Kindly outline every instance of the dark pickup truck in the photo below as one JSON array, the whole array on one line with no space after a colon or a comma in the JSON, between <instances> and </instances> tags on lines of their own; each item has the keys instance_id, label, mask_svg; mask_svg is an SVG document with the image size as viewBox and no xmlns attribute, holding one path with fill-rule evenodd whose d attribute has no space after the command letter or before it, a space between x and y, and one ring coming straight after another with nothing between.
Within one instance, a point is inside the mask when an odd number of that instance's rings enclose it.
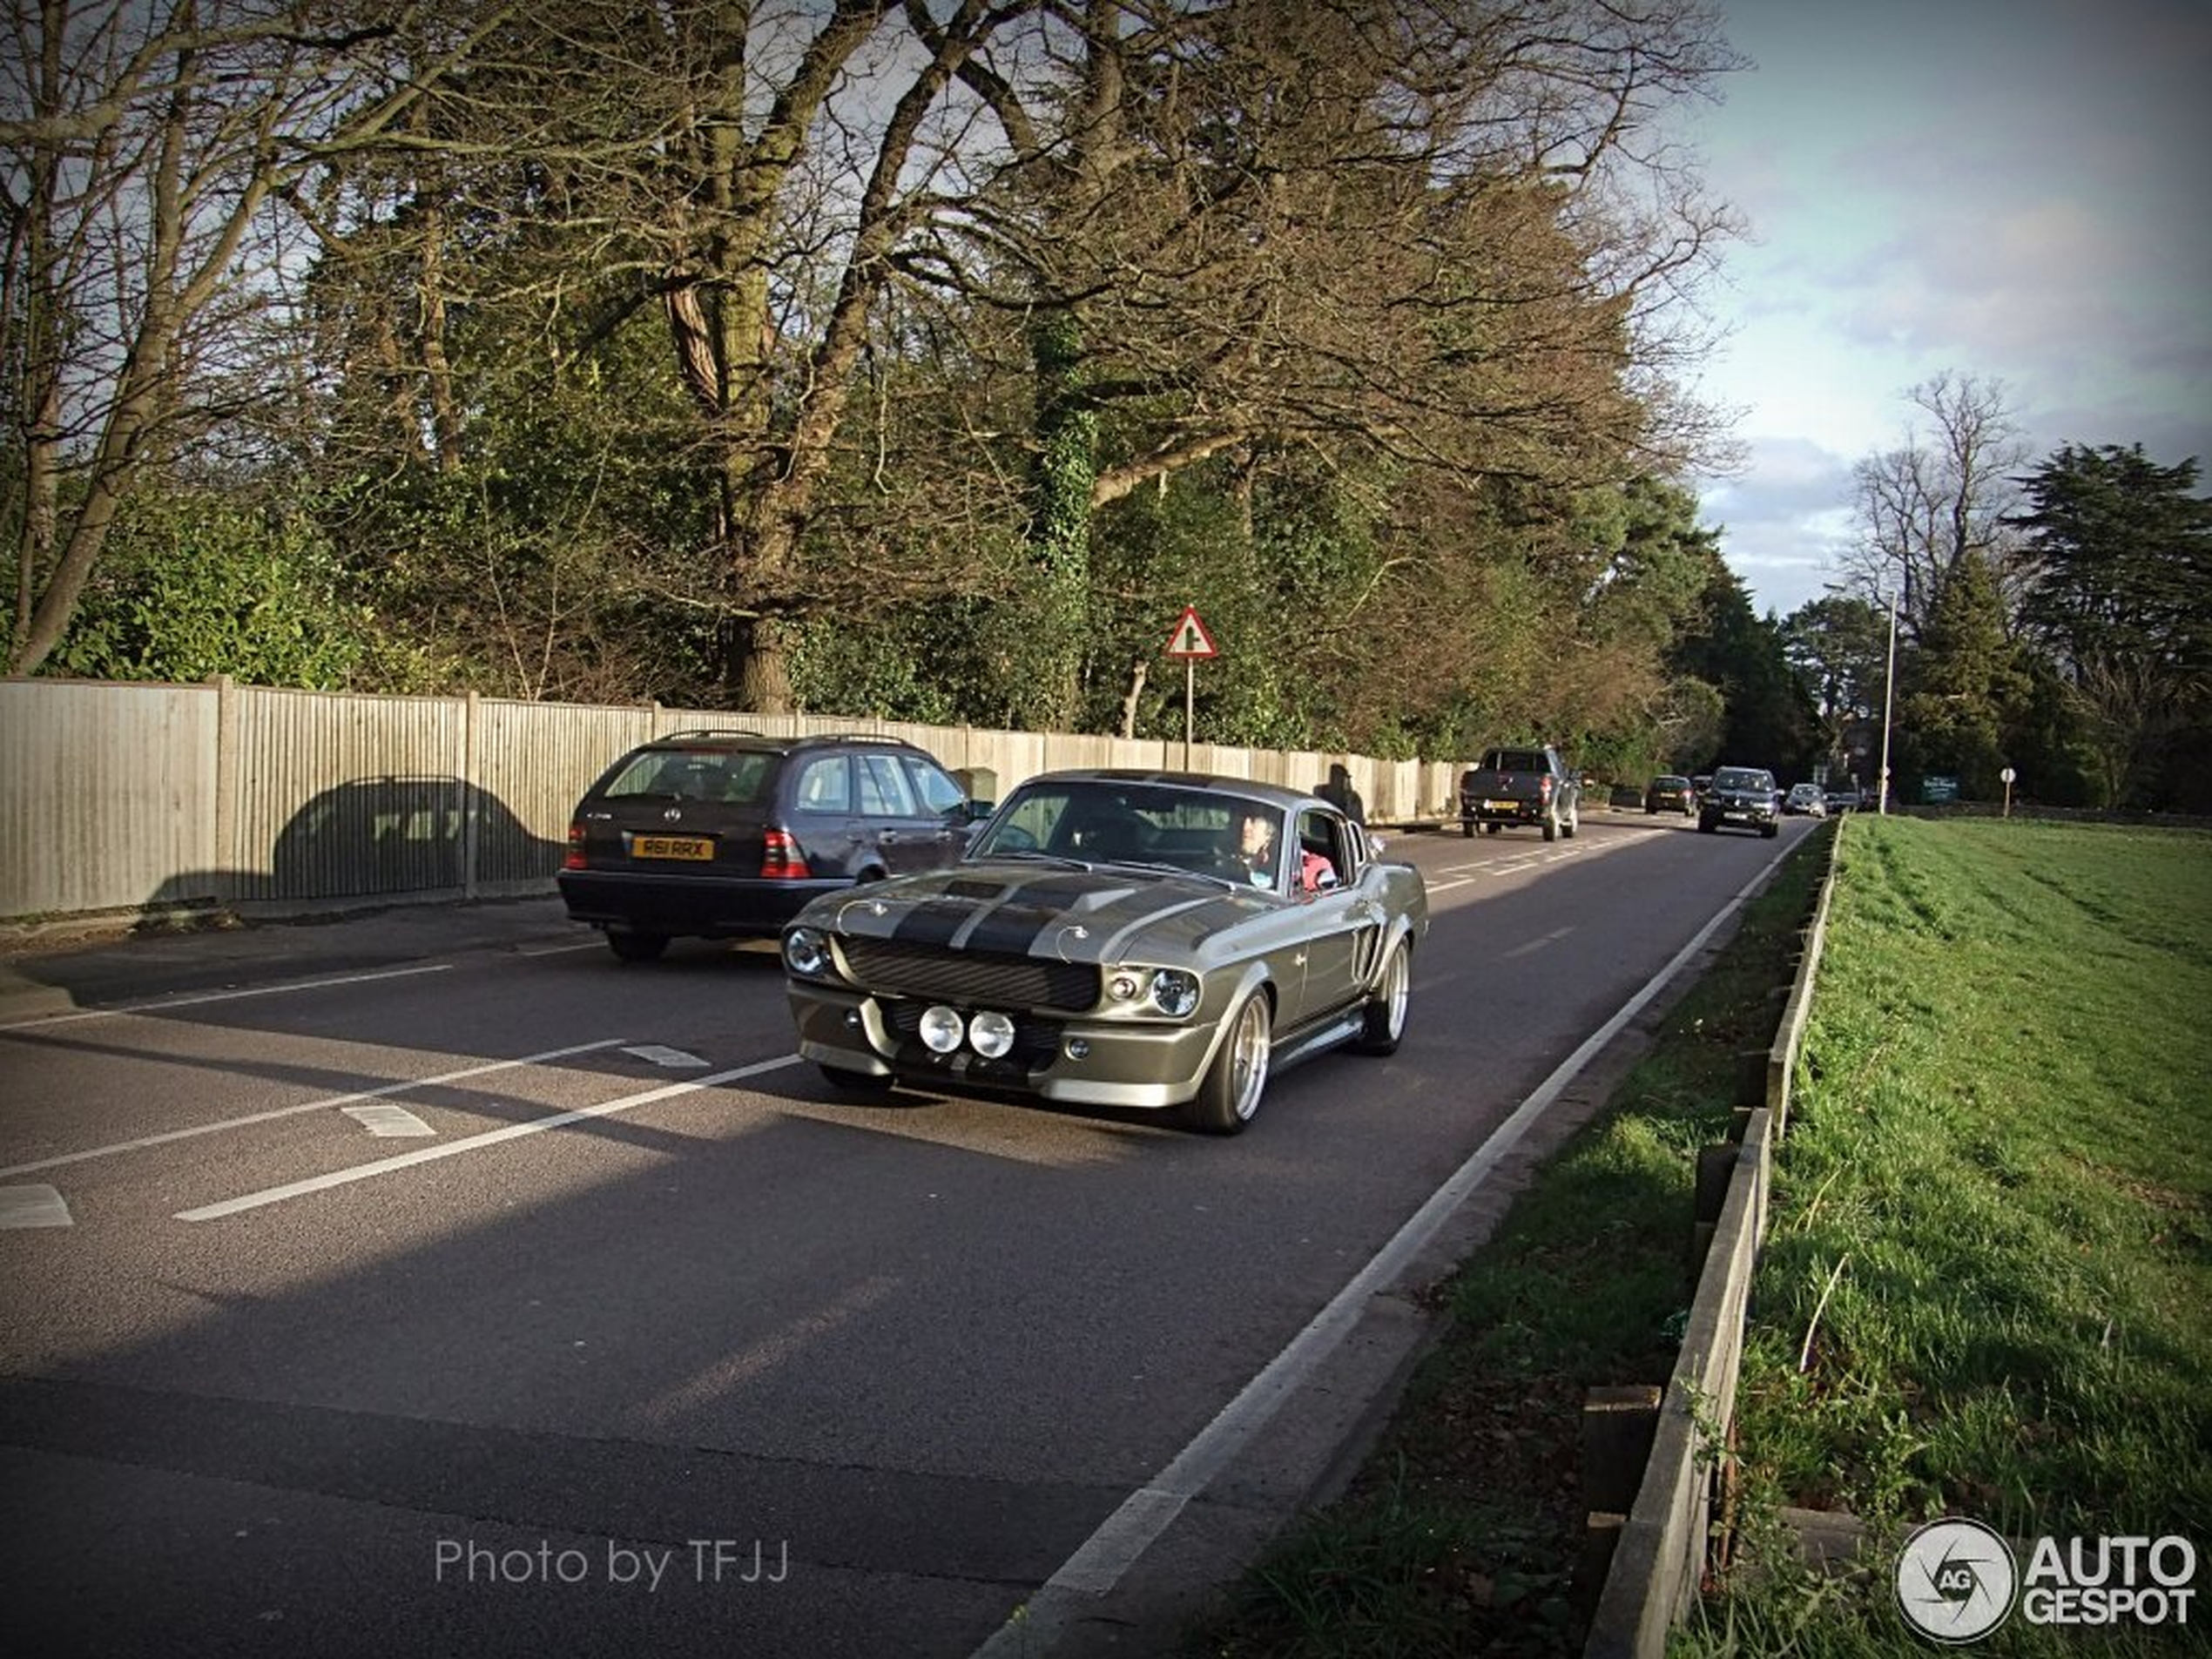
<instances>
[{"instance_id":1,"label":"dark pickup truck","mask_svg":"<svg viewBox=\"0 0 2212 1659\"><path fill-rule=\"evenodd\" d=\"M1486 833L1495 833L1508 825L1538 825L1546 841L1575 835L1579 826L1579 779L1549 747L1500 747L1486 752L1479 766L1464 773L1460 781L1460 815L1464 836L1473 837L1479 823Z\"/></svg>"}]
</instances>

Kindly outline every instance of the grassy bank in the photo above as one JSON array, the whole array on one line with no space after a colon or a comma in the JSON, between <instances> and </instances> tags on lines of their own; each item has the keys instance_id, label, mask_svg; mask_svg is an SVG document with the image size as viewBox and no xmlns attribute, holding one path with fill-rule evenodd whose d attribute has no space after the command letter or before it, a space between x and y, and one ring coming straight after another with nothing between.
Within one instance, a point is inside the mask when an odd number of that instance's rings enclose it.
<instances>
[{"instance_id":1,"label":"grassy bank","mask_svg":"<svg viewBox=\"0 0 2212 1659\"><path fill-rule=\"evenodd\" d=\"M1581 1406L1591 1386L1666 1381L1694 1288L1691 1238L1696 1150L1727 1134L1743 1051L1769 1045L1781 1005L1770 993L1789 982L1823 861L1807 844L1750 906L1731 946L1663 1018L1655 1041L1604 1113L1550 1161L1492 1238L1437 1294L1451 1318L1366 1467L1341 1500L1300 1524L1250 1575L1219 1615L1192 1633L1185 1651L1221 1659L1417 1659L1417 1656L1566 1655L1580 1651L1582 1630L1570 1582L1586 1532L1578 1470Z\"/></svg>"},{"instance_id":2,"label":"grassy bank","mask_svg":"<svg viewBox=\"0 0 2212 1659\"><path fill-rule=\"evenodd\" d=\"M1914 1647L1892 1605L1885 1550L1898 1531L1935 1514L1973 1515L2016 1535L2126 1531L2205 1534L2212 1507L2212 837L2150 831L1859 818L1842 826L1841 877L1762 1271L1739 1412L1747 1471L1734 1541L1738 1573L1676 1644L1688 1654L1892 1655ZM1287 1535L1184 1649L1219 1659L1575 1654L1583 1638L1570 1580L1584 1530L1576 1436L1588 1387L1665 1379L1694 1284L1687 1248L1696 1149L1725 1133L1741 1051L1769 1042L1818 867L1801 853L1749 912L1735 943L1671 1013L1608 1111L1549 1163L1494 1238L1438 1292L1452 1319L1371 1460L1345 1495ZM1882 1571L1862 1580L1813 1578L1793 1567L1777 1518L1785 1505L1846 1509L1868 1521ZM2013 1622L1975 1651L2078 1655L2081 1639ZM2101 1652L2172 1651L2172 1639L2100 1643Z\"/></svg>"},{"instance_id":3,"label":"grassy bank","mask_svg":"<svg viewBox=\"0 0 2212 1659\"><path fill-rule=\"evenodd\" d=\"M1850 825L1792 1125L1780 1163L1739 1402L1746 1567L1735 1594L1710 1605L1690 1650L1855 1655L1894 1652L1903 1634L1885 1570L1840 1585L1793 1573L1775 1516L1784 1505L1848 1510L1869 1524L1871 1562L1885 1568L1902 1532L1936 1514L1972 1516L2014 1538L2180 1534L2212 1547L2212 839L2201 834L2000 823L1934 824L1892 819ZM1992 1654L2080 1652L2080 1632L2038 1631L2017 1618L1977 1649ZM2203 1634L2199 1630L2101 1642L2100 1651L2165 1651Z\"/></svg>"}]
</instances>

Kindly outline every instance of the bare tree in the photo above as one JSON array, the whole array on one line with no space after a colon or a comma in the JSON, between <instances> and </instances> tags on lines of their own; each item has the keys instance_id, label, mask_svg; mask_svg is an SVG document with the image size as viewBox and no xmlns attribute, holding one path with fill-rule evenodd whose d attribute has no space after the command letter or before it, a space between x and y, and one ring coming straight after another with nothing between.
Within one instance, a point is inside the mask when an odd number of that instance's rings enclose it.
<instances>
[{"instance_id":1,"label":"bare tree","mask_svg":"<svg viewBox=\"0 0 2212 1659\"><path fill-rule=\"evenodd\" d=\"M272 235L290 186L334 154L379 139L471 44L465 31L398 84L381 51L388 30L334 24L325 7L287 0L169 0L169 3L12 0L0 64L0 212L6 214L6 266L0 308L13 439L14 602L7 658L10 672L33 672L59 643L122 503L155 462L206 426L238 389L227 378L237 318L268 298L278 246Z\"/></svg>"},{"instance_id":2,"label":"bare tree","mask_svg":"<svg viewBox=\"0 0 2212 1659\"><path fill-rule=\"evenodd\" d=\"M1898 595L1900 626L1917 638L1949 574L1968 556L1981 559L2004 592L2012 587L2020 554L2020 535L2013 523L2021 496L2016 475L2028 456L2000 382L1946 372L1911 389L1910 401L1930 426L1911 425L1902 447L1864 460L1854 469L1859 543L1842 560L1848 587L1870 603L1885 607L1889 595Z\"/></svg>"}]
</instances>

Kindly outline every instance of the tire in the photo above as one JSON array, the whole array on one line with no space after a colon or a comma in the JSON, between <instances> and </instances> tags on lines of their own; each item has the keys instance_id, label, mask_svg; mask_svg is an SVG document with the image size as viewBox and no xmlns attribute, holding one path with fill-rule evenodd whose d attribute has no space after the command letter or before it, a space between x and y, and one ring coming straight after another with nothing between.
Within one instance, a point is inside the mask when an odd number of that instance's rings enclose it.
<instances>
[{"instance_id":1,"label":"tire","mask_svg":"<svg viewBox=\"0 0 2212 1659\"><path fill-rule=\"evenodd\" d=\"M1716 832L1718 824L1715 821L1701 816L1696 826L1700 833L1712 833Z\"/></svg>"},{"instance_id":2,"label":"tire","mask_svg":"<svg viewBox=\"0 0 2212 1659\"><path fill-rule=\"evenodd\" d=\"M1267 1078L1271 1045L1271 1008L1264 988L1255 988L1231 1015L1224 1036L1196 1096L1184 1109L1188 1122L1204 1133L1226 1136L1240 1132L1257 1112Z\"/></svg>"},{"instance_id":3,"label":"tire","mask_svg":"<svg viewBox=\"0 0 2212 1659\"><path fill-rule=\"evenodd\" d=\"M1410 990L1410 943L1403 938L1394 946L1377 982L1375 995L1365 1004L1363 1028L1352 1045L1357 1053L1378 1056L1392 1055L1399 1049L1406 1027Z\"/></svg>"},{"instance_id":4,"label":"tire","mask_svg":"<svg viewBox=\"0 0 2212 1659\"><path fill-rule=\"evenodd\" d=\"M1562 826L1562 833L1567 839L1573 840L1579 832L1579 800L1568 811Z\"/></svg>"},{"instance_id":5,"label":"tire","mask_svg":"<svg viewBox=\"0 0 2212 1659\"><path fill-rule=\"evenodd\" d=\"M635 930L610 928L605 934L609 946L617 958L627 962L644 962L657 961L662 956L669 942L668 935Z\"/></svg>"},{"instance_id":6,"label":"tire","mask_svg":"<svg viewBox=\"0 0 2212 1659\"><path fill-rule=\"evenodd\" d=\"M1472 839L1475 833L1475 827L1474 821L1471 819L1462 819L1461 825L1464 838Z\"/></svg>"},{"instance_id":7,"label":"tire","mask_svg":"<svg viewBox=\"0 0 2212 1659\"><path fill-rule=\"evenodd\" d=\"M1541 823L1542 840L1548 843L1554 842L1561 834L1561 821L1555 809L1547 811Z\"/></svg>"},{"instance_id":8,"label":"tire","mask_svg":"<svg viewBox=\"0 0 2212 1659\"><path fill-rule=\"evenodd\" d=\"M818 1069L824 1079L834 1089L852 1094L881 1095L888 1093L894 1086L894 1079L847 1069L826 1064L819 1064Z\"/></svg>"},{"instance_id":9,"label":"tire","mask_svg":"<svg viewBox=\"0 0 2212 1659\"><path fill-rule=\"evenodd\" d=\"M1778 835L1778 825L1770 822L1762 826L1762 833L1764 838L1774 839Z\"/></svg>"},{"instance_id":10,"label":"tire","mask_svg":"<svg viewBox=\"0 0 2212 1659\"><path fill-rule=\"evenodd\" d=\"M1503 826L1492 822L1484 824L1482 827L1485 833L1493 836L1499 834L1501 831Z\"/></svg>"}]
</instances>

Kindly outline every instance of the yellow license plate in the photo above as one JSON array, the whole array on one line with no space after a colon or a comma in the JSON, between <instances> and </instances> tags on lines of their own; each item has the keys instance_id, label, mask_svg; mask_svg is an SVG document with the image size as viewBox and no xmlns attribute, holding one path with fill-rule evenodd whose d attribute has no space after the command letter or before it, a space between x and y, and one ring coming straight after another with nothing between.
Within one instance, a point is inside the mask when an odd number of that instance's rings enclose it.
<instances>
[{"instance_id":1,"label":"yellow license plate","mask_svg":"<svg viewBox=\"0 0 2212 1659\"><path fill-rule=\"evenodd\" d=\"M1512 812L1517 810L1517 803L1511 800L1485 800L1484 809L1492 812Z\"/></svg>"},{"instance_id":2,"label":"yellow license plate","mask_svg":"<svg viewBox=\"0 0 2212 1659\"><path fill-rule=\"evenodd\" d=\"M713 842L705 838L660 836L636 836L632 842L632 855L637 858L702 861L713 858Z\"/></svg>"}]
</instances>

